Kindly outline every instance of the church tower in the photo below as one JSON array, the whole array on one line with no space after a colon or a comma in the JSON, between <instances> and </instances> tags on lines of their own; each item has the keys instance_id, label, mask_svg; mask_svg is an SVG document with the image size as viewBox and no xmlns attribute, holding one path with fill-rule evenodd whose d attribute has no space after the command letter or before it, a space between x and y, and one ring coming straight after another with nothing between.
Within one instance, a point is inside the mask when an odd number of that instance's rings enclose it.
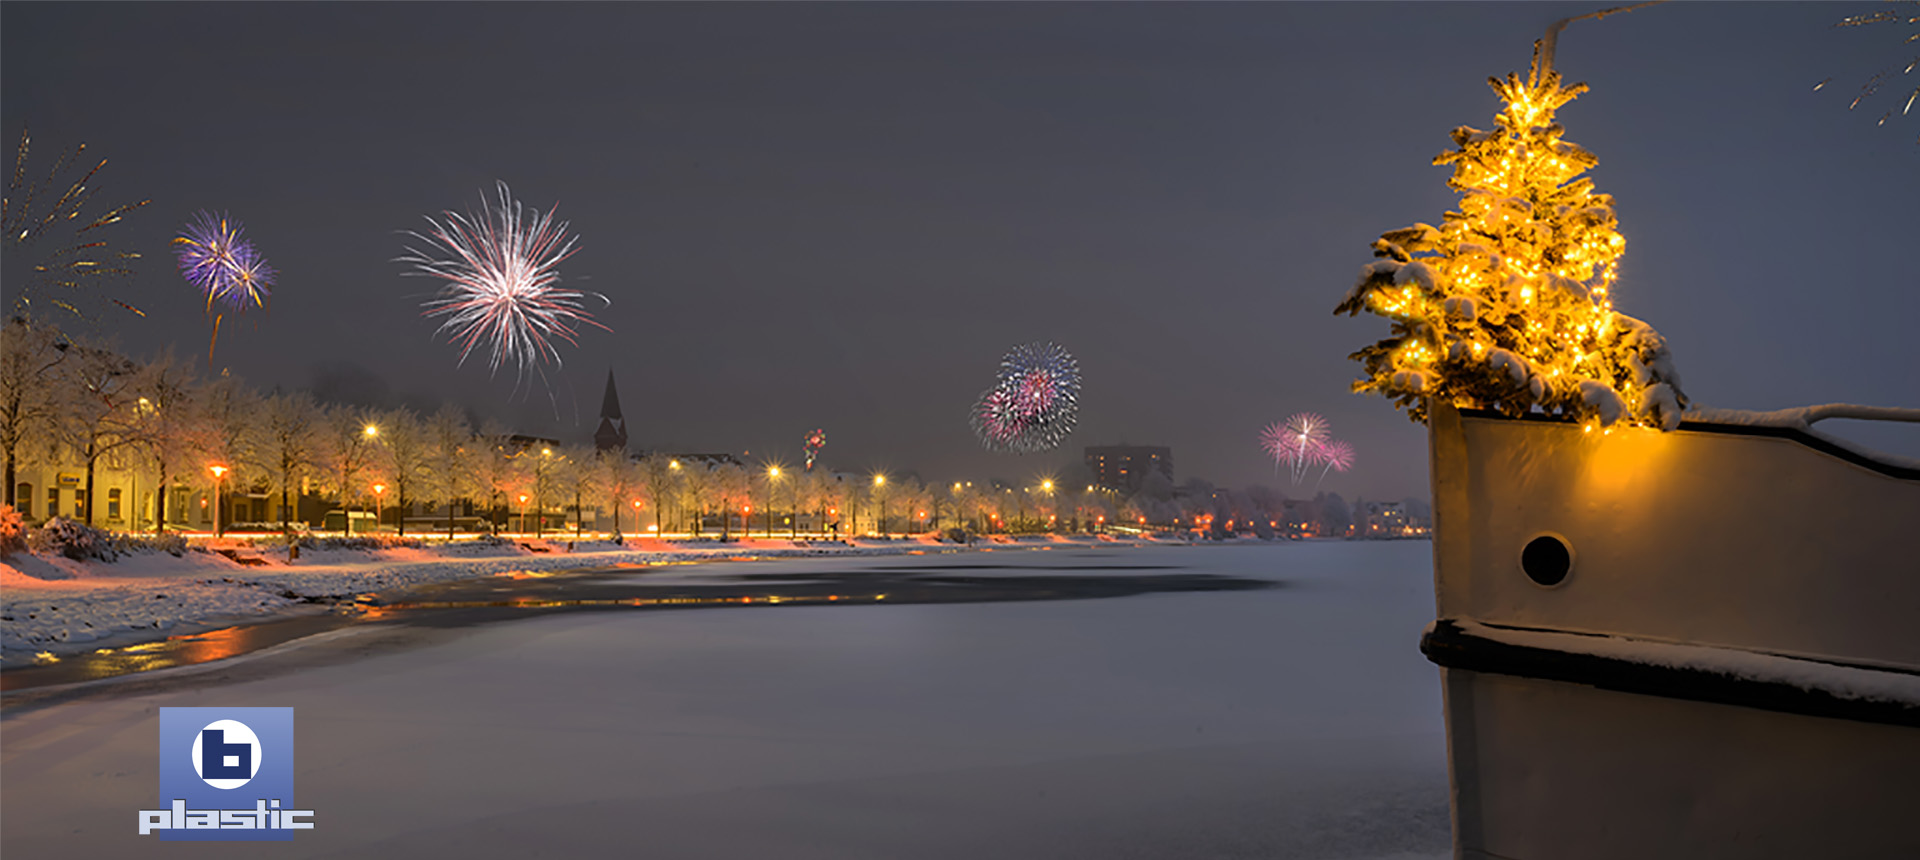
<instances>
[{"instance_id":1,"label":"church tower","mask_svg":"<svg viewBox=\"0 0 1920 860\"><path fill-rule=\"evenodd\" d=\"M611 369L609 369L601 413L601 420L594 436L596 448L601 451L614 450L625 451L628 441L626 423L622 415Z\"/></svg>"}]
</instances>

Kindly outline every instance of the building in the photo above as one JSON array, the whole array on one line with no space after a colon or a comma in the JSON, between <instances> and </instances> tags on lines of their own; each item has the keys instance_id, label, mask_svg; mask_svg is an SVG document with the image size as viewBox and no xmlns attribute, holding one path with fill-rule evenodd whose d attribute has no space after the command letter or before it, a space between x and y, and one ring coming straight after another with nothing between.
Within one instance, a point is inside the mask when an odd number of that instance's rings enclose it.
<instances>
[{"instance_id":1,"label":"building","mask_svg":"<svg viewBox=\"0 0 1920 860\"><path fill-rule=\"evenodd\" d=\"M627 448L628 436L626 423L622 415L611 368L608 374L603 400L600 423L593 437L597 451L617 450L624 452Z\"/></svg>"},{"instance_id":2,"label":"building","mask_svg":"<svg viewBox=\"0 0 1920 860\"><path fill-rule=\"evenodd\" d=\"M1161 446L1122 446L1092 446L1084 448L1084 461L1100 487L1130 495L1138 491L1146 477L1156 470L1171 483L1173 479L1170 448Z\"/></svg>"}]
</instances>

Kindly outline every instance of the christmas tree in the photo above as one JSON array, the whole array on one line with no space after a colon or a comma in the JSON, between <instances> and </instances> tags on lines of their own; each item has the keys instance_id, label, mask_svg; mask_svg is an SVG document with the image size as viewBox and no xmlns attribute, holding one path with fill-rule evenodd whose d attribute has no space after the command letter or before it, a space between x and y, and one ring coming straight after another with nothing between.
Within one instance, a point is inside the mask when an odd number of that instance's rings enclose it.
<instances>
[{"instance_id":1,"label":"christmas tree","mask_svg":"<svg viewBox=\"0 0 1920 860\"><path fill-rule=\"evenodd\" d=\"M1459 211L1447 212L1440 228L1421 223L1385 234L1373 244L1375 257L1334 312L1353 315L1364 309L1391 320L1391 336L1352 354L1368 375L1352 387L1390 397L1416 421L1425 421L1429 399L1516 416L1534 410L1582 421L1589 430L1625 423L1674 428L1686 401L1664 340L1651 326L1613 310L1612 291L1623 246L1610 195L1597 194L1583 174L1597 163L1591 152L1564 140L1554 112L1588 89L1583 83L1565 87L1537 47L1530 76L1488 80L1505 105L1490 131L1461 126L1451 134L1457 148L1436 157L1433 163L1454 168L1448 185L1461 194Z\"/></svg>"}]
</instances>

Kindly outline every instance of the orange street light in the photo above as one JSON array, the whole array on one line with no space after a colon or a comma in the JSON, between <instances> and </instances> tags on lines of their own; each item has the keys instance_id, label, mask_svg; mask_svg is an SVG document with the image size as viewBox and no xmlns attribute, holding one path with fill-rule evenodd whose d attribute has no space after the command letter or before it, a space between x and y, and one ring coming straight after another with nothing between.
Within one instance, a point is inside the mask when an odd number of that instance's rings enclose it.
<instances>
[{"instance_id":1,"label":"orange street light","mask_svg":"<svg viewBox=\"0 0 1920 860\"><path fill-rule=\"evenodd\" d=\"M218 539L222 534L221 509L221 487L225 474L229 471L228 467L218 464L210 464L208 468L215 480L215 498L213 506L214 512L214 536Z\"/></svg>"},{"instance_id":2,"label":"orange street light","mask_svg":"<svg viewBox=\"0 0 1920 860\"><path fill-rule=\"evenodd\" d=\"M375 483L372 488L376 496L376 530L381 522L381 512L383 505L383 496L386 486L382 483Z\"/></svg>"}]
</instances>

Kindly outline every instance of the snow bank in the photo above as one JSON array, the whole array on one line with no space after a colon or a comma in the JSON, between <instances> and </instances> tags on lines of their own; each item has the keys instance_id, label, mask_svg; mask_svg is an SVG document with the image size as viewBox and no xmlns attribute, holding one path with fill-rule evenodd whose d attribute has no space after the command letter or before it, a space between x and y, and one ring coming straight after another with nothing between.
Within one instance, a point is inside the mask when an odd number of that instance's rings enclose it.
<instances>
[{"instance_id":1,"label":"snow bank","mask_svg":"<svg viewBox=\"0 0 1920 860\"><path fill-rule=\"evenodd\" d=\"M381 590L506 573L738 558L892 555L922 550L931 545L960 551L964 546L917 540L830 542L758 539L719 543L670 543L653 539L618 545L603 541L569 543L555 540L497 544L476 541L374 550L303 550L300 559L289 564L283 550L269 551L230 541L211 550L199 546L178 556L157 552L124 556L116 563L84 562L21 552L0 561L0 666L13 666L99 647L163 638L178 625L193 622L258 620Z\"/></svg>"}]
</instances>

